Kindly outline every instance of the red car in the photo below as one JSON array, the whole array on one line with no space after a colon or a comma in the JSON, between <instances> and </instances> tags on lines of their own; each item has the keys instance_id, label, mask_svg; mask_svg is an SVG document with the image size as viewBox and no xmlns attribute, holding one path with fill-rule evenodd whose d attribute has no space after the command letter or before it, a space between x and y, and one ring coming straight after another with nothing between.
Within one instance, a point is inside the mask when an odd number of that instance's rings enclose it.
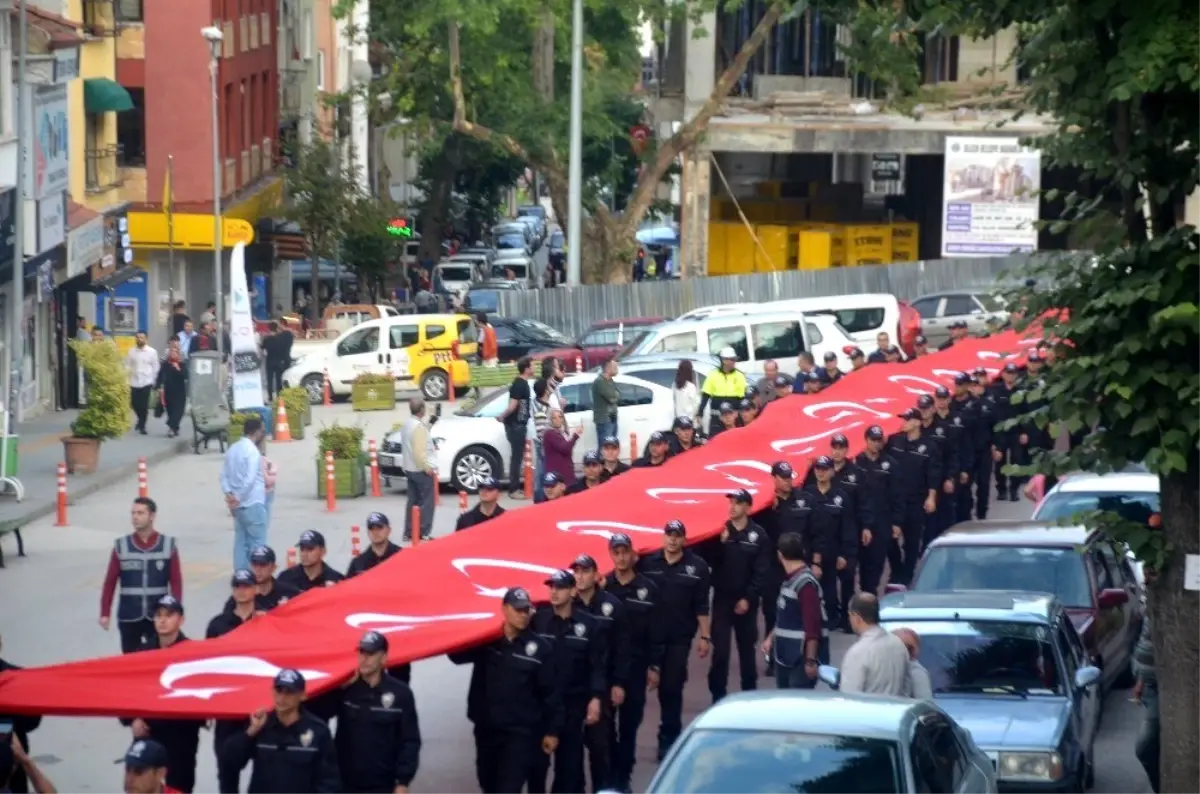
<instances>
[{"instance_id":1,"label":"red car","mask_svg":"<svg viewBox=\"0 0 1200 794\"><path fill-rule=\"evenodd\" d=\"M607 359L613 356L631 342L642 332L665 321L665 317L636 317L601 321L594 324L580 335L572 347L540 350L532 356L537 360L553 356L563 361L566 372L586 371L599 366Z\"/></svg>"}]
</instances>

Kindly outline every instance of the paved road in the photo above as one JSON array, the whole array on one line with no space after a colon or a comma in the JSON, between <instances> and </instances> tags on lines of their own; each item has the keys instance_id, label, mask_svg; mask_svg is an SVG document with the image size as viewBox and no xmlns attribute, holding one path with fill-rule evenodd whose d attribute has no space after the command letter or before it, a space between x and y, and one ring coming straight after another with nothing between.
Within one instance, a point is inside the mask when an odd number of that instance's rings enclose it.
<instances>
[{"instance_id":1,"label":"paved road","mask_svg":"<svg viewBox=\"0 0 1200 794\"><path fill-rule=\"evenodd\" d=\"M10 568L0 572L7 604L14 604L17 593L28 606L0 611L4 658L22 665L39 665L116 653L119 638L97 627L97 595L112 540L127 531L129 501L136 493L136 479L127 477L71 508L69 528L54 528L49 518L30 523L26 535L29 557L10 560ZM150 492L160 502L159 527L179 538L184 562L185 598L189 618L184 631L199 635L227 596L231 528L218 503L216 480L221 458L214 455L184 455L150 469ZM465 695L470 671L436 657L414 665L413 679L425 741L421 771L413 790L419 792L476 791L470 727L465 718ZM318 528L328 538L331 564L344 568L350 557L349 525L363 522L367 511L382 510L399 522L405 498L398 493L340 503L337 513L327 514L315 497L314 439L273 447L281 472L271 542L279 550L294 542L303 528ZM129 735L114 719L48 718L32 738L34 755L61 791L114 791L119 785L121 769L113 764L128 745ZM1147 792L1146 780L1132 752L1141 714L1122 691L1110 696L1098 749L1097 791ZM317 407L316 426L333 422L360 423L374 439L403 417L403 412L352 414L348 406ZM650 701L634 784L643 787L652 773L657 704ZM684 716L690 718L708 705L705 662L693 660ZM216 791L216 780L209 739L202 740L196 791ZM435 535L450 533L457 510L455 495L444 494L435 520ZM1027 516L1028 506L999 503L994 518ZM852 638L837 634L833 639L835 664ZM13 552L12 542L5 537L6 551Z\"/></svg>"}]
</instances>

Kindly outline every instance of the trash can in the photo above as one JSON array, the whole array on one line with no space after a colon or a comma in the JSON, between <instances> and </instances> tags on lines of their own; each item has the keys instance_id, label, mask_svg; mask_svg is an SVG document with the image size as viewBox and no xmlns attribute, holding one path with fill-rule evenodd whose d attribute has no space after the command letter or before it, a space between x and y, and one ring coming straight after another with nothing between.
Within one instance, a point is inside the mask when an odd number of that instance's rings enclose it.
<instances>
[{"instance_id":1,"label":"trash can","mask_svg":"<svg viewBox=\"0 0 1200 794\"><path fill-rule=\"evenodd\" d=\"M6 451L3 476L10 477L16 477L18 473L19 449L19 436L15 435L4 436L4 443Z\"/></svg>"}]
</instances>

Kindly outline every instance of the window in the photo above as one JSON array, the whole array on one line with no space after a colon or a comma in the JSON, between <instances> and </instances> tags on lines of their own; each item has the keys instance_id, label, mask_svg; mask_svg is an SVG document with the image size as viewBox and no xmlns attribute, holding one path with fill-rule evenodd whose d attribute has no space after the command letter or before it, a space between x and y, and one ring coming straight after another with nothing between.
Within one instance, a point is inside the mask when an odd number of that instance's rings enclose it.
<instances>
[{"instance_id":1,"label":"window","mask_svg":"<svg viewBox=\"0 0 1200 794\"><path fill-rule=\"evenodd\" d=\"M1114 583L1113 587L1123 588L1126 584L1123 572L1123 555L1119 556L1109 542L1100 542L1098 546L1099 551L1112 577Z\"/></svg>"},{"instance_id":2,"label":"window","mask_svg":"<svg viewBox=\"0 0 1200 794\"><path fill-rule=\"evenodd\" d=\"M580 347L610 347L618 345L618 330L615 328L604 328L594 330L586 333L579 343Z\"/></svg>"},{"instance_id":3,"label":"window","mask_svg":"<svg viewBox=\"0 0 1200 794\"><path fill-rule=\"evenodd\" d=\"M512 328L507 326L497 325L494 328L496 336L497 346L505 346L515 344L517 340L517 336Z\"/></svg>"},{"instance_id":4,"label":"window","mask_svg":"<svg viewBox=\"0 0 1200 794\"><path fill-rule=\"evenodd\" d=\"M929 319L937 316L937 310L940 298L934 297L917 300L911 304L911 308L915 310L924 319Z\"/></svg>"},{"instance_id":5,"label":"window","mask_svg":"<svg viewBox=\"0 0 1200 794\"><path fill-rule=\"evenodd\" d=\"M1096 587L1098 591L1115 587L1114 580L1106 562L1099 552L1094 548L1088 555L1090 565L1096 580Z\"/></svg>"},{"instance_id":6,"label":"window","mask_svg":"<svg viewBox=\"0 0 1200 794\"><path fill-rule=\"evenodd\" d=\"M674 387L675 375L675 369L647 369L624 373L629 377L635 378L655 384L669 389Z\"/></svg>"},{"instance_id":7,"label":"window","mask_svg":"<svg viewBox=\"0 0 1200 794\"><path fill-rule=\"evenodd\" d=\"M643 387L625 383L618 383L619 400L618 405L621 408L648 405L653 404L653 392L649 389Z\"/></svg>"},{"instance_id":8,"label":"window","mask_svg":"<svg viewBox=\"0 0 1200 794\"><path fill-rule=\"evenodd\" d=\"M723 328L713 329L708 332L709 351L716 354L725 347L732 347L739 361L746 361L750 359L746 332L744 326L734 326Z\"/></svg>"},{"instance_id":9,"label":"window","mask_svg":"<svg viewBox=\"0 0 1200 794\"><path fill-rule=\"evenodd\" d=\"M971 296L967 295L952 295L945 298L945 305L942 314L945 317L954 317L979 313L980 309Z\"/></svg>"},{"instance_id":10,"label":"window","mask_svg":"<svg viewBox=\"0 0 1200 794\"><path fill-rule=\"evenodd\" d=\"M1076 655L1069 641L1069 634L1075 633L1075 628L1064 625L1065 621L1059 623L1057 630L1058 642L1063 660L1064 668L1063 680L1066 684L1073 687L1074 678L1081 660Z\"/></svg>"},{"instance_id":11,"label":"window","mask_svg":"<svg viewBox=\"0 0 1200 794\"><path fill-rule=\"evenodd\" d=\"M934 692L966 692L982 690L1007 689L1043 696L1062 694L1062 683L1057 671L1053 636L1044 624L993 620L946 620L904 624L890 622L884 626L889 631L907 627L920 632L921 642L918 660L928 671Z\"/></svg>"},{"instance_id":12,"label":"window","mask_svg":"<svg viewBox=\"0 0 1200 794\"><path fill-rule=\"evenodd\" d=\"M808 341L810 345L814 345L821 344L824 340L823 335L815 324L810 322L806 322L806 329L809 337Z\"/></svg>"},{"instance_id":13,"label":"window","mask_svg":"<svg viewBox=\"0 0 1200 794\"><path fill-rule=\"evenodd\" d=\"M325 91L325 73L326 65L325 61L326 57L324 49L318 49L316 61L317 91Z\"/></svg>"},{"instance_id":14,"label":"window","mask_svg":"<svg viewBox=\"0 0 1200 794\"><path fill-rule=\"evenodd\" d=\"M420 340L420 329L418 325L393 325L390 329L390 345L391 349L401 349L411 347L417 345Z\"/></svg>"},{"instance_id":15,"label":"window","mask_svg":"<svg viewBox=\"0 0 1200 794\"><path fill-rule=\"evenodd\" d=\"M431 325L433 324L425 326L425 336L426 340L434 340L446 333L446 326L442 325Z\"/></svg>"},{"instance_id":16,"label":"window","mask_svg":"<svg viewBox=\"0 0 1200 794\"><path fill-rule=\"evenodd\" d=\"M586 386L578 384L560 388L559 394L562 401L564 413L591 412L593 408L591 388L590 383Z\"/></svg>"},{"instance_id":17,"label":"window","mask_svg":"<svg viewBox=\"0 0 1200 794\"><path fill-rule=\"evenodd\" d=\"M915 592L944 592L952 590L1015 590L1053 593L1066 607L1090 609L1092 605L1091 586L1082 556L1076 549L1039 547L964 545L959 546L946 544L930 548L922 560L916 577L910 589Z\"/></svg>"},{"instance_id":18,"label":"window","mask_svg":"<svg viewBox=\"0 0 1200 794\"><path fill-rule=\"evenodd\" d=\"M683 333L670 335L662 339L653 347L651 352L658 353L685 353L698 352L697 337L696 332L687 332Z\"/></svg>"},{"instance_id":19,"label":"window","mask_svg":"<svg viewBox=\"0 0 1200 794\"><path fill-rule=\"evenodd\" d=\"M118 22L143 22L143 5L142 0L116 0L115 12Z\"/></svg>"},{"instance_id":20,"label":"window","mask_svg":"<svg viewBox=\"0 0 1200 794\"><path fill-rule=\"evenodd\" d=\"M838 323L850 333L859 333L875 331L883 325L885 317L885 309L881 307L867 307L832 312Z\"/></svg>"},{"instance_id":21,"label":"window","mask_svg":"<svg viewBox=\"0 0 1200 794\"><path fill-rule=\"evenodd\" d=\"M1125 520L1145 525L1153 514L1160 512L1161 507L1159 493L1148 492L1111 493L1072 491L1060 491L1049 496L1035 513L1034 520L1054 522L1079 514L1094 511L1104 511L1116 513Z\"/></svg>"},{"instance_id":22,"label":"window","mask_svg":"<svg viewBox=\"0 0 1200 794\"><path fill-rule=\"evenodd\" d=\"M356 330L337 344L337 356L345 356L374 353L378 349L379 339L379 331L378 326Z\"/></svg>"},{"instance_id":23,"label":"window","mask_svg":"<svg viewBox=\"0 0 1200 794\"><path fill-rule=\"evenodd\" d=\"M932 794L950 794L956 791L965 767L965 759L949 724L940 719L935 718L918 724L911 749L918 790Z\"/></svg>"},{"instance_id":24,"label":"window","mask_svg":"<svg viewBox=\"0 0 1200 794\"><path fill-rule=\"evenodd\" d=\"M478 341L477 336L477 331L474 321L467 319L460 319L458 322L458 341L462 344L474 344Z\"/></svg>"},{"instance_id":25,"label":"window","mask_svg":"<svg viewBox=\"0 0 1200 794\"><path fill-rule=\"evenodd\" d=\"M805 349L799 321L784 321L755 324L751 326L754 343L754 358L760 361L768 359L783 359L794 358Z\"/></svg>"},{"instance_id":26,"label":"window","mask_svg":"<svg viewBox=\"0 0 1200 794\"><path fill-rule=\"evenodd\" d=\"M1071 622L1065 621L1062 625L1067 642L1069 651L1077 661L1078 665L1086 665L1091 663L1090 657L1084 647L1077 631Z\"/></svg>"},{"instance_id":27,"label":"window","mask_svg":"<svg viewBox=\"0 0 1200 794\"><path fill-rule=\"evenodd\" d=\"M117 139L119 150L119 164L123 167L144 167L146 163L145 154L145 110L144 103L145 93L143 88L126 88L134 105L131 110L115 114L117 121Z\"/></svg>"}]
</instances>

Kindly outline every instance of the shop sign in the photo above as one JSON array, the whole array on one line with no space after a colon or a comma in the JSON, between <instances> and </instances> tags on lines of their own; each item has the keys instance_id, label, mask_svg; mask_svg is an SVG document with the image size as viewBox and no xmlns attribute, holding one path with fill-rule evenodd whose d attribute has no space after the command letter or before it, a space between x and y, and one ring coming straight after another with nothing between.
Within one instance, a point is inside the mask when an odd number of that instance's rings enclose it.
<instances>
[{"instance_id":1,"label":"shop sign","mask_svg":"<svg viewBox=\"0 0 1200 794\"><path fill-rule=\"evenodd\" d=\"M97 216L69 232L67 236L67 278L73 278L101 260L105 250L105 217Z\"/></svg>"},{"instance_id":2,"label":"shop sign","mask_svg":"<svg viewBox=\"0 0 1200 794\"><path fill-rule=\"evenodd\" d=\"M27 186L26 197L35 201L69 189L70 158L67 86L61 85L37 88L32 97L32 146L26 147L25 177Z\"/></svg>"},{"instance_id":3,"label":"shop sign","mask_svg":"<svg viewBox=\"0 0 1200 794\"><path fill-rule=\"evenodd\" d=\"M37 253L41 253L63 244L66 234L65 223L66 219L65 202L65 194L57 193L37 201Z\"/></svg>"},{"instance_id":4,"label":"shop sign","mask_svg":"<svg viewBox=\"0 0 1200 794\"><path fill-rule=\"evenodd\" d=\"M80 49L76 46L61 47L54 50L53 79L54 84L63 84L80 77Z\"/></svg>"}]
</instances>

